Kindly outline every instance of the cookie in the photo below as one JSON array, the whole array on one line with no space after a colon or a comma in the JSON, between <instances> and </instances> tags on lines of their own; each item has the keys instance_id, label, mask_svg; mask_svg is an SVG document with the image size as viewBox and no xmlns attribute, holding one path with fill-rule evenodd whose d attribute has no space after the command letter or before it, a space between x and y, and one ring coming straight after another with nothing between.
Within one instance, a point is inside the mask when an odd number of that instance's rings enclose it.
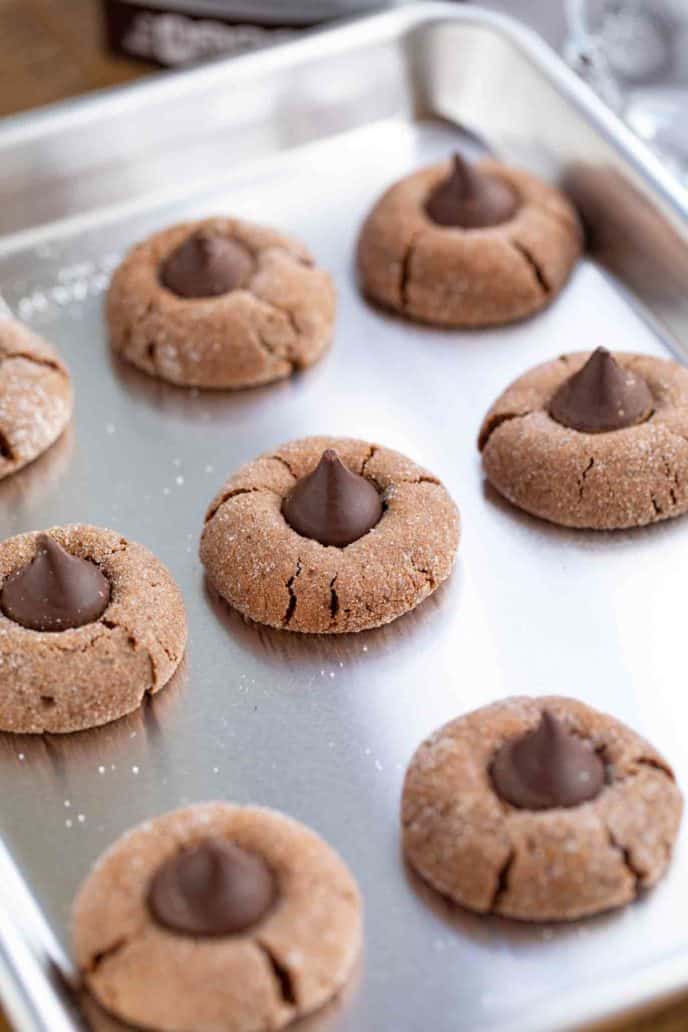
<instances>
[{"instance_id":1,"label":"cookie","mask_svg":"<svg viewBox=\"0 0 688 1032\"><path fill-rule=\"evenodd\" d=\"M104 1008L126 1022L163 1032L258 1032L278 1029L322 1006L344 986L360 952L362 933L361 905L357 885L344 863L324 841L302 824L271 810L210 802L174 812L141 825L118 840L100 860L81 889L74 905L72 926L75 957L86 987Z\"/></svg>"},{"instance_id":2,"label":"cookie","mask_svg":"<svg viewBox=\"0 0 688 1032\"><path fill-rule=\"evenodd\" d=\"M227 602L250 619L277 628L310 633L340 633L364 630L385 624L417 606L450 575L458 545L459 521L457 509L440 480L398 453L368 442L345 438L313 437L291 442L243 466L228 480L208 509L199 552L210 582Z\"/></svg>"},{"instance_id":3,"label":"cookie","mask_svg":"<svg viewBox=\"0 0 688 1032\"><path fill-rule=\"evenodd\" d=\"M510 502L529 513L561 525L580 528L613 529L641 526L679 515L688 509L688 370L668 359L600 350L593 353L572 353L535 367L511 384L490 408L481 426L479 442L485 473L492 485Z\"/></svg>"},{"instance_id":4,"label":"cookie","mask_svg":"<svg viewBox=\"0 0 688 1032\"><path fill-rule=\"evenodd\" d=\"M472 168L457 155L452 166L445 162L411 174L388 189L365 220L358 243L358 266L361 289L370 299L411 319L441 326L476 327L508 323L533 314L552 301L564 285L582 250L582 232L576 211L563 194L531 174L494 161L483 160Z\"/></svg>"},{"instance_id":5,"label":"cookie","mask_svg":"<svg viewBox=\"0 0 688 1032\"><path fill-rule=\"evenodd\" d=\"M332 337L336 298L330 274L315 266L304 245L274 230L232 218L217 217L165 229L134 248L114 273L107 297L107 317L113 350L146 373L175 384L203 388L241 388L277 381L313 364L327 348Z\"/></svg>"},{"instance_id":6,"label":"cookie","mask_svg":"<svg viewBox=\"0 0 688 1032\"><path fill-rule=\"evenodd\" d=\"M187 634L185 610L181 594L168 570L146 549L109 530L77 525L20 535L0 543L0 730L36 734L72 732L104 724L137 709L147 693L153 695L167 684L183 657Z\"/></svg>"},{"instance_id":7,"label":"cookie","mask_svg":"<svg viewBox=\"0 0 688 1032\"><path fill-rule=\"evenodd\" d=\"M410 864L435 889L468 909L530 921L571 920L626 904L657 882L667 867L681 820L682 798L668 764L646 741L615 719L570 698L523 698L505 700L472 712L442 727L419 747L406 773L402 803L403 845Z\"/></svg>"},{"instance_id":8,"label":"cookie","mask_svg":"<svg viewBox=\"0 0 688 1032\"><path fill-rule=\"evenodd\" d=\"M61 436L71 419L73 406L72 388L68 371L52 346L15 320L0 315L0 479L12 474L34 460L44 452Z\"/></svg>"}]
</instances>

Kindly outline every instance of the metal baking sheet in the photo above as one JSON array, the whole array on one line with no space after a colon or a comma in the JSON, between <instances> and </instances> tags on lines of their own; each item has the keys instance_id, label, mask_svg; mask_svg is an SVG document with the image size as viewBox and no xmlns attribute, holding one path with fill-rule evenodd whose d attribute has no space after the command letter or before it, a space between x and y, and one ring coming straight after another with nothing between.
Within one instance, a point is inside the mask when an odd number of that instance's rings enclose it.
<instances>
[{"instance_id":1,"label":"metal baking sheet","mask_svg":"<svg viewBox=\"0 0 688 1032\"><path fill-rule=\"evenodd\" d=\"M0 736L0 986L22 1031L67 1032L79 1023L67 1008L69 907L78 885L99 853L129 826L173 807L215 797L274 806L313 826L344 856L361 884L366 906L366 946L360 973L341 1005L306 1027L344 1032L568 1029L688 987L688 858L684 833L668 875L654 891L623 911L568 926L529 926L470 914L445 904L406 869L399 850L398 805L404 767L423 736L455 715L508 694L572 694L625 720L659 746L688 785L688 754L684 748L685 520L613 535L562 530L514 511L484 484L474 439L483 413L504 385L528 366L564 351L598 346L680 356L685 307L685 213L669 179L540 44L501 18L439 4L381 16L288 47L11 123L0 137L0 206L5 234L0 243L0 291L7 308L57 344L72 369L78 401L74 429L45 457L0 485L1 536L78 520L110 526L153 549L174 573L185 595L191 628L187 661L172 685L140 712L105 728L69 737ZM308 433L355 434L399 449L441 476L462 510L463 536L454 577L417 611L378 631L337 638L305 638L247 624L207 592L196 551L205 507L226 474L264 449ZM623 287L598 262L582 261L559 301L532 321L502 329L465 333L412 326L367 307L357 293L352 262L356 235L366 211L389 182L455 148L476 149L453 120L482 131L490 147L568 185L586 210L605 213L597 239L603 259L628 277ZM278 226L301 237L338 282L339 310L334 348L315 368L284 383L240 393L205 394L166 386L112 360L102 317L102 298L111 269L128 246L171 221L227 211ZM635 239L643 241L643 276L629 259ZM624 223L624 247L615 247L614 218Z\"/></svg>"}]
</instances>

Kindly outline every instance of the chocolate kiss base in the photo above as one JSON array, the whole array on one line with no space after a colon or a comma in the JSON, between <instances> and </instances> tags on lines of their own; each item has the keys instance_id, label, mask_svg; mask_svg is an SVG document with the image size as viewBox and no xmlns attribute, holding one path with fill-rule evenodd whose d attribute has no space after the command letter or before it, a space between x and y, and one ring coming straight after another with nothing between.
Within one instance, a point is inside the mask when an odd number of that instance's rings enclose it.
<instances>
[{"instance_id":1,"label":"chocolate kiss base","mask_svg":"<svg viewBox=\"0 0 688 1032\"><path fill-rule=\"evenodd\" d=\"M605 777L604 763L590 745L571 733L553 714L545 709L537 728L504 744L497 753L490 767L490 774L496 793L505 801L521 809L540 810L575 806L595 798L603 788Z\"/></svg>"},{"instance_id":2,"label":"chocolate kiss base","mask_svg":"<svg viewBox=\"0 0 688 1032\"><path fill-rule=\"evenodd\" d=\"M183 850L165 862L154 875L148 892L148 907L155 920L164 927L180 934L201 937L223 936L242 932L261 921L273 907L278 891L269 867L261 856L243 849L233 842L216 838L205 840L192 848Z\"/></svg>"},{"instance_id":3,"label":"chocolate kiss base","mask_svg":"<svg viewBox=\"0 0 688 1032\"><path fill-rule=\"evenodd\" d=\"M550 402L549 413L559 424L587 433L603 433L631 427L647 420L653 411L653 400L649 387L643 378L620 366L606 348L599 347L592 354L582 369L565 381L557 391Z\"/></svg>"},{"instance_id":4,"label":"chocolate kiss base","mask_svg":"<svg viewBox=\"0 0 688 1032\"><path fill-rule=\"evenodd\" d=\"M255 265L248 251L235 241L205 229L201 229L189 237L170 254L160 267L160 283L179 297L189 299L219 296L239 288L249 279Z\"/></svg>"},{"instance_id":5,"label":"chocolate kiss base","mask_svg":"<svg viewBox=\"0 0 688 1032\"><path fill-rule=\"evenodd\" d=\"M511 219L520 205L513 189L504 182L494 176L483 174L467 162L457 152L453 159L453 167L450 176L433 190L426 203L426 212L436 224L450 228L478 229L498 225Z\"/></svg>"},{"instance_id":6,"label":"chocolate kiss base","mask_svg":"<svg viewBox=\"0 0 688 1032\"><path fill-rule=\"evenodd\" d=\"M383 513L383 504L379 493L369 480L348 470L333 449L326 449L314 471L299 481L283 503L283 515L291 527L302 536L313 539L326 546L345 547L362 537L378 523Z\"/></svg>"},{"instance_id":7,"label":"chocolate kiss base","mask_svg":"<svg viewBox=\"0 0 688 1032\"><path fill-rule=\"evenodd\" d=\"M20 569L7 580L0 594L0 607L8 618L28 629L46 632L59 632L80 627L98 620L107 609L110 599L110 582L93 562L69 554L53 539L44 533L38 537L36 555L28 565Z\"/></svg>"}]
</instances>

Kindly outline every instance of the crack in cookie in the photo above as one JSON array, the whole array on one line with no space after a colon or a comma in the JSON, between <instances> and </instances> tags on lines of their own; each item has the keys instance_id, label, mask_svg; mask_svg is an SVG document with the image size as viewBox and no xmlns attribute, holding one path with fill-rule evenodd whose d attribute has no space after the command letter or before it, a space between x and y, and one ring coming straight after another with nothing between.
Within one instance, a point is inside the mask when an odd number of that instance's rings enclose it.
<instances>
[{"instance_id":1,"label":"crack in cookie","mask_svg":"<svg viewBox=\"0 0 688 1032\"><path fill-rule=\"evenodd\" d=\"M4 362L19 359L26 361L34 365L43 367L59 373L63 377L67 378L68 374L64 366L56 358L52 358L33 353L27 350L17 350L15 351L7 351L4 353L0 353L0 365Z\"/></svg>"},{"instance_id":2,"label":"crack in cookie","mask_svg":"<svg viewBox=\"0 0 688 1032\"><path fill-rule=\"evenodd\" d=\"M616 839L611 829L607 828L608 839L610 847L621 856L624 865L633 880L633 896L637 897L643 885L643 881L645 877L645 872L643 872L634 865L630 850Z\"/></svg>"},{"instance_id":3,"label":"crack in cookie","mask_svg":"<svg viewBox=\"0 0 688 1032\"><path fill-rule=\"evenodd\" d=\"M486 417L479 435L478 441L478 445L480 452L484 449L493 433L504 423L530 415L530 411L525 411L521 412L502 412Z\"/></svg>"},{"instance_id":4,"label":"crack in cookie","mask_svg":"<svg viewBox=\"0 0 688 1032\"><path fill-rule=\"evenodd\" d=\"M293 469L289 463L282 455L278 454L273 454L268 457L280 463L284 466L294 479L297 479L297 476Z\"/></svg>"},{"instance_id":5,"label":"crack in cookie","mask_svg":"<svg viewBox=\"0 0 688 1032\"><path fill-rule=\"evenodd\" d=\"M297 559L295 571L286 583L286 587L289 594L289 600L282 623L282 627L288 627L296 611L297 601L296 592L294 588L295 583L302 571L302 565L300 559Z\"/></svg>"},{"instance_id":6,"label":"crack in cookie","mask_svg":"<svg viewBox=\"0 0 688 1032\"><path fill-rule=\"evenodd\" d=\"M585 482L588 475L594 466L595 461L594 457L591 457L582 472L578 481L579 487L579 500L582 500L585 487Z\"/></svg>"},{"instance_id":7,"label":"crack in cookie","mask_svg":"<svg viewBox=\"0 0 688 1032\"><path fill-rule=\"evenodd\" d=\"M88 975L93 975L99 972L106 965L109 960L114 958L126 948L131 940L132 936L123 936L118 939L110 946L96 953L92 958L86 969Z\"/></svg>"},{"instance_id":8,"label":"crack in cookie","mask_svg":"<svg viewBox=\"0 0 688 1032\"><path fill-rule=\"evenodd\" d=\"M510 873L516 858L516 851L512 849L497 873L495 888L489 905L488 910L495 913L498 909L502 900L507 894L509 890L509 879Z\"/></svg>"},{"instance_id":9,"label":"crack in cookie","mask_svg":"<svg viewBox=\"0 0 688 1032\"><path fill-rule=\"evenodd\" d=\"M255 944L262 952L274 976L279 993L284 1003L291 1007L298 1007L298 1000L295 982L288 966L281 962L274 951L267 943L260 939L256 939Z\"/></svg>"},{"instance_id":10,"label":"crack in cookie","mask_svg":"<svg viewBox=\"0 0 688 1032\"><path fill-rule=\"evenodd\" d=\"M549 282L543 270L542 264L536 260L531 250L518 240L512 240L511 243L513 247L523 258L531 270L539 286L545 295L549 294L551 289Z\"/></svg>"},{"instance_id":11,"label":"crack in cookie","mask_svg":"<svg viewBox=\"0 0 688 1032\"><path fill-rule=\"evenodd\" d=\"M378 450L377 445L370 445L367 453L361 465L360 472L360 476L368 476L367 472L368 466L375 456Z\"/></svg>"},{"instance_id":12,"label":"crack in cookie","mask_svg":"<svg viewBox=\"0 0 688 1032\"><path fill-rule=\"evenodd\" d=\"M416 233L410 239L405 249L400 265L399 288L399 303L402 311L406 311L409 306L409 290L411 282L411 267L416 248L421 235L420 233Z\"/></svg>"},{"instance_id":13,"label":"crack in cookie","mask_svg":"<svg viewBox=\"0 0 688 1032\"><path fill-rule=\"evenodd\" d=\"M330 612L333 623L336 621L340 606L338 595L335 587L338 576L336 573L330 582Z\"/></svg>"},{"instance_id":14,"label":"crack in cookie","mask_svg":"<svg viewBox=\"0 0 688 1032\"><path fill-rule=\"evenodd\" d=\"M0 457L10 463L14 461L14 452L8 438L7 434L0 430Z\"/></svg>"}]
</instances>

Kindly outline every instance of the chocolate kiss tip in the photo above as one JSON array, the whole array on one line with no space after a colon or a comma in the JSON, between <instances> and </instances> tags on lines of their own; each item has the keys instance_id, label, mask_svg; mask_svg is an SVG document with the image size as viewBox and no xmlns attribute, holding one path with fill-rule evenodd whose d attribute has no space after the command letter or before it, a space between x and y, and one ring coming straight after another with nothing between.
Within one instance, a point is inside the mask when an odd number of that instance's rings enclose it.
<instances>
[{"instance_id":1,"label":"chocolate kiss tip","mask_svg":"<svg viewBox=\"0 0 688 1032\"><path fill-rule=\"evenodd\" d=\"M235 241L206 229L200 229L188 237L162 262L160 269L160 280L165 287L180 297L191 299L218 296L239 288L248 279L253 267L253 260L245 248Z\"/></svg>"},{"instance_id":2,"label":"chocolate kiss tip","mask_svg":"<svg viewBox=\"0 0 688 1032\"><path fill-rule=\"evenodd\" d=\"M485 174L468 162L458 152L453 155L451 174L436 186L426 202L426 213L438 225L457 228L474 229L497 225L510 219L514 214L518 206L516 194L507 183L493 175Z\"/></svg>"},{"instance_id":3,"label":"chocolate kiss tip","mask_svg":"<svg viewBox=\"0 0 688 1032\"><path fill-rule=\"evenodd\" d=\"M264 859L259 855L245 850L233 842L217 838L205 840L172 856L159 867L150 882L147 899L148 907L157 923L179 934L203 937L237 934L259 922L274 905L277 889L273 875Z\"/></svg>"},{"instance_id":4,"label":"chocolate kiss tip","mask_svg":"<svg viewBox=\"0 0 688 1032\"><path fill-rule=\"evenodd\" d=\"M462 187L465 193L472 192L479 178L474 168L459 152L455 152L452 157L452 168L451 177L457 187Z\"/></svg>"},{"instance_id":5,"label":"chocolate kiss tip","mask_svg":"<svg viewBox=\"0 0 688 1032\"><path fill-rule=\"evenodd\" d=\"M7 617L27 629L46 632L57 632L80 627L99 619L110 602L110 583L95 563L70 554L51 537L43 533L36 538L36 553L33 559L7 580L0 594L0 608Z\"/></svg>"},{"instance_id":6,"label":"chocolate kiss tip","mask_svg":"<svg viewBox=\"0 0 688 1032\"><path fill-rule=\"evenodd\" d=\"M517 738L508 741L498 749L491 766L490 773L493 785L500 798L518 808L536 810L575 806L595 798L603 788L605 775L603 761L590 745L568 730L562 722L545 709L536 728Z\"/></svg>"},{"instance_id":7,"label":"chocolate kiss tip","mask_svg":"<svg viewBox=\"0 0 688 1032\"><path fill-rule=\"evenodd\" d=\"M326 546L344 547L359 539L377 524L383 512L382 500L375 486L363 476L351 472L342 462L334 449L326 449L313 472L299 480L284 501L282 511L287 523L301 536L315 540Z\"/></svg>"},{"instance_id":8,"label":"chocolate kiss tip","mask_svg":"<svg viewBox=\"0 0 688 1032\"><path fill-rule=\"evenodd\" d=\"M549 414L554 420L567 427L586 433L603 433L622 429L642 423L650 417L653 407L652 395L645 380L619 364L610 351L603 347L598 347L589 357L583 367L560 386L550 401Z\"/></svg>"}]
</instances>

